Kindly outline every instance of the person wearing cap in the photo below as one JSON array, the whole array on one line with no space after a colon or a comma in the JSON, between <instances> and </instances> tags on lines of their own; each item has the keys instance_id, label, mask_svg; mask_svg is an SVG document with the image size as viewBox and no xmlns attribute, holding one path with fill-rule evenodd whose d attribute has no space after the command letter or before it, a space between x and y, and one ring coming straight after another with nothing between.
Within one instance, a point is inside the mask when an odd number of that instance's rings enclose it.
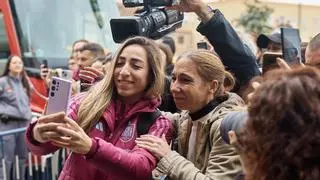
<instances>
[{"instance_id":1,"label":"person wearing cap","mask_svg":"<svg viewBox=\"0 0 320 180\"><path fill-rule=\"evenodd\" d=\"M261 49L265 49L269 52L281 52L282 48L281 34L279 33L274 33L270 35L260 34L257 39L257 46Z\"/></svg>"}]
</instances>

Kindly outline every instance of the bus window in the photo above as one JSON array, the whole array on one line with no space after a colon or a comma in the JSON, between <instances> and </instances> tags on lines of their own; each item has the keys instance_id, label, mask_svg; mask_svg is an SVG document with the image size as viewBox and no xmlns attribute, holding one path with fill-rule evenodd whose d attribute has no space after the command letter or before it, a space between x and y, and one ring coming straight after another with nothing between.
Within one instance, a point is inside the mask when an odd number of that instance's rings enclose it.
<instances>
[{"instance_id":1,"label":"bus window","mask_svg":"<svg viewBox=\"0 0 320 180\"><path fill-rule=\"evenodd\" d=\"M5 28L3 16L2 12L0 10L0 59L8 58L8 57L10 53L8 41Z\"/></svg>"}]
</instances>

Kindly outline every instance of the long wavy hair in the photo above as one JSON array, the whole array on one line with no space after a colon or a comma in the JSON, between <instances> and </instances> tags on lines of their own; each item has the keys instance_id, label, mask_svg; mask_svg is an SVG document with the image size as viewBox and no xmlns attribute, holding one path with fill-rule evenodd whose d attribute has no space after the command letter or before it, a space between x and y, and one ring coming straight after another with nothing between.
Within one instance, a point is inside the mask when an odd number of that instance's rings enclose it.
<instances>
[{"instance_id":1,"label":"long wavy hair","mask_svg":"<svg viewBox=\"0 0 320 180\"><path fill-rule=\"evenodd\" d=\"M239 137L239 142L243 152L246 172L246 180L253 180L316 180L320 179L320 102L320 72L314 68L302 68L291 71L274 71L267 76L263 84L258 88L253 97L248 108L249 113L249 117L243 132Z\"/></svg>"},{"instance_id":2,"label":"long wavy hair","mask_svg":"<svg viewBox=\"0 0 320 180\"><path fill-rule=\"evenodd\" d=\"M31 88L28 80L27 75L24 68L24 64L23 67L21 74L22 82L22 83L25 90L29 98L31 95ZM9 67L11 62L14 57L16 57L20 59L21 59L21 57L14 55L10 55L12 56L9 56L7 61L5 67L3 74L0 76L8 76L10 72L10 71ZM23 61L22 62L23 64Z\"/></svg>"},{"instance_id":3,"label":"long wavy hair","mask_svg":"<svg viewBox=\"0 0 320 180\"><path fill-rule=\"evenodd\" d=\"M206 82L213 82L211 81L216 80L218 81L218 85L217 89L215 93L215 97L224 96L225 94L225 88L227 85L229 90L233 88L235 84L235 80L231 73L225 70L225 68L219 57L215 54L210 51L206 50L196 50L194 51L188 51L184 53L177 58L177 61L181 60L179 59L187 58L194 62L197 66L197 71L202 79Z\"/></svg>"},{"instance_id":4,"label":"long wavy hair","mask_svg":"<svg viewBox=\"0 0 320 180\"><path fill-rule=\"evenodd\" d=\"M149 75L149 83L146 88L145 93L145 97L149 98L160 97L163 91L164 85L164 70L162 69L160 64L161 60L160 52L158 47L153 40L137 36L139 37L135 37L127 39L118 50L114 56L111 62L110 69L105 76L104 79L90 89L87 95L81 103L79 108L78 115L78 122L80 126L87 132L95 125L102 115L104 111L109 104L116 93L114 86L114 69L119 57L124 49L128 46L133 45L139 45L145 49L147 53L147 60L150 68Z\"/></svg>"}]
</instances>

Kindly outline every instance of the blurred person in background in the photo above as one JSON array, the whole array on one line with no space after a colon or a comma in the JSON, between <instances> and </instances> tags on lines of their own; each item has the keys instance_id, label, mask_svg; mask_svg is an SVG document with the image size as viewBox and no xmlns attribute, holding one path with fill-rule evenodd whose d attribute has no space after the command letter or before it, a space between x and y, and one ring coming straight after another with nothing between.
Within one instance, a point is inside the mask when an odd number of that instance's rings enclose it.
<instances>
[{"instance_id":1,"label":"blurred person in background","mask_svg":"<svg viewBox=\"0 0 320 180\"><path fill-rule=\"evenodd\" d=\"M165 36L160 39L160 42L168 46L171 49L168 49L172 52L170 52L167 50L163 50L166 55L167 63L165 67L165 71L168 76L171 76L172 71L174 66L173 62L173 58L176 50L176 47L175 42L173 38L169 36Z\"/></svg>"},{"instance_id":2,"label":"blurred person in background","mask_svg":"<svg viewBox=\"0 0 320 180\"><path fill-rule=\"evenodd\" d=\"M80 51L79 50L86 44L90 42L84 39L80 39L80 40L75 41L72 46L71 54L68 60L68 69L73 70L74 73L77 74L78 68L77 62L78 60L78 55ZM44 64L41 64L40 67L40 77L44 80L46 79L49 72L49 68L47 66L46 68ZM78 76L74 75L77 81L78 79L79 81Z\"/></svg>"},{"instance_id":3,"label":"blurred person in background","mask_svg":"<svg viewBox=\"0 0 320 180\"><path fill-rule=\"evenodd\" d=\"M91 66L92 67L84 67L80 74L80 79L81 79L86 82L81 83L81 87L82 86L88 89L96 83L103 79L104 76L109 72L110 72L112 61L112 53L110 53L106 56L101 56L96 58Z\"/></svg>"},{"instance_id":4,"label":"blurred person in background","mask_svg":"<svg viewBox=\"0 0 320 180\"><path fill-rule=\"evenodd\" d=\"M109 69L110 69L110 65L112 60L112 53L108 53L106 56L102 56L95 58L95 59L92 65L91 66L91 67L96 69L97 70L101 72L103 72L103 74L106 74Z\"/></svg>"},{"instance_id":5,"label":"blurred person in background","mask_svg":"<svg viewBox=\"0 0 320 180\"><path fill-rule=\"evenodd\" d=\"M282 52L282 45L281 34L279 33L274 33L270 35L260 34L257 39L257 45L260 49L264 49L269 52Z\"/></svg>"},{"instance_id":6,"label":"blurred person in background","mask_svg":"<svg viewBox=\"0 0 320 180\"><path fill-rule=\"evenodd\" d=\"M81 83L89 83L91 82L87 82L86 79L81 79L80 75L82 74L80 73L86 73L85 67L90 67L93 63L95 58L106 55L103 53L105 52L102 46L96 43L85 43L87 44L83 44L78 50L77 48L77 61L78 69L77 71L73 73L73 82L72 89L73 87L73 92L76 93L87 90L88 89L84 86L81 86Z\"/></svg>"},{"instance_id":7,"label":"blurred person in background","mask_svg":"<svg viewBox=\"0 0 320 180\"><path fill-rule=\"evenodd\" d=\"M23 63L22 59L18 56L10 56L6 64L4 72L0 78L0 130L1 132L18 128L22 128L26 127L29 123L31 119L31 111L29 103L32 87L25 72ZM20 161L19 160L20 179L24 179L25 167L28 152L26 146L24 139L24 135L25 134L21 133L17 135L10 135L3 137L2 147L3 149L3 153L0 157L4 158L5 162L6 179L10 180L13 179L17 179L16 173L15 156L16 155L19 157ZM3 169L2 162L1 164L0 179L4 179ZM10 172L13 172L13 178Z\"/></svg>"},{"instance_id":8,"label":"blurred person in background","mask_svg":"<svg viewBox=\"0 0 320 180\"><path fill-rule=\"evenodd\" d=\"M79 67L80 70L84 68L85 67L90 67L93 63L95 58L103 56L105 56L104 50L102 46L96 43L88 43L84 45L79 49L79 53L77 59L78 62L77 63Z\"/></svg>"},{"instance_id":9,"label":"blurred person in background","mask_svg":"<svg viewBox=\"0 0 320 180\"><path fill-rule=\"evenodd\" d=\"M306 55L306 51L308 44L308 42L302 42L301 45L301 51L302 63L305 64L306 62L305 55L306 57L305 53Z\"/></svg>"},{"instance_id":10,"label":"blurred person in background","mask_svg":"<svg viewBox=\"0 0 320 180\"><path fill-rule=\"evenodd\" d=\"M135 37L129 39L124 42L115 55L114 61L111 62L109 73L99 83L94 86L87 92L82 93L72 99L68 112L68 117L63 113L59 113L43 116L34 123L30 124L26 134L28 145L31 151L38 155L42 155L51 153L62 147L67 148L72 151L64 166L59 179L78 180L122 179L145 180L151 179L151 173L157 164L157 160L151 153L144 149L137 146L135 140L138 135L139 117L142 113L150 112L154 112L160 103L160 96L162 92L164 84L164 79L160 64L160 53L158 47L153 41L143 37ZM169 120L163 116L158 116L147 130L148 134L160 137L165 134L170 142L173 128Z\"/></svg>"},{"instance_id":11,"label":"blurred person in background","mask_svg":"<svg viewBox=\"0 0 320 180\"><path fill-rule=\"evenodd\" d=\"M319 68L320 70L320 33L318 34L312 38L307 47L306 50L305 54L306 64L307 65Z\"/></svg>"},{"instance_id":12,"label":"blurred person in background","mask_svg":"<svg viewBox=\"0 0 320 180\"><path fill-rule=\"evenodd\" d=\"M68 69L73 71L73 72L77 71L78 67L75 57L72 55L71 55L68 60Z\"/></svg>"},{"instance_id":13,"label":"blurred person in background","mask_svg":"<svg viewBox=\"0 0 320 180\"><path fill-rule=\"evenodd\" d=\"M162 101L160 106L159 107L160 110L163 111L174 113L179 111L176 106L171 92L170 90L171 76L173 74L167 74L169 72L166 72L167 68L166 67L171 64L173 68L174 67L172 61L173 55L168 45L165 44L161 42L157 42L158 45L160 49L161 57L162 55L161 61L162 59L161 65L162 63L162 68L166 74L165 76L165 88L162 97Z\"/></svg>"},{"instance_id":14,"label":"blurred person in background","mask_svg":"<svg viewBox=\"0 0 320 180\"><path fill-rule=\"evenodd\" d=\"M243 101L238 95L225 91L224 82L227 80L236 84L231 74L227 72L219 57L207 50L198 50L184 53L177 58L172 75L171 90L176 105L182 112L178 114L164 113L173 123L177 133L177 138L172 145L176 151L173 151L164 139L149 135L145 135L137 139L138 146L145 148L154 154L160 160L154 173L154 179L162 179L166 177L170 179L182 179L186 180L191 179L195 180L200 179L205 179L232 180L241 170L240 158L233 147L223 142L221 137L219 128L221 121L226 114L244 105Z\"/></svg>"},{"instance_id":15,"label":"blurred person in background","mask_svg":"<svg viewBox=\"0 0 320 180\"><path fill-rule=\"evenodd\" d=\"M173 68L172 60L173 58L173 54L169 46L161 42L159 42L157 43L161 51L161 55L164 56L161 58L165 61L161 64L163 64L166 75L167 76L171 77L171 74L168 74L172 72L167 72L167 67L170 65L172 65Z\"/></svg>"},{"instance_id":16,"label":"blurred person in background","mask_svg":"<svg viewBox=\"0 0 320 180\"><path fill-rule=\"evenodd\" d=\"M238 136L237 149L241 156L245 172L245 179L250 180L282 180L286 179L295 180L316 180L320 179L320 157L319 153L320 147L320 111L319 107L320 101L320 72L315 68L308 67L289 70L277 70L265 77L265 81L260 85L253 95L248 108L249 117L243 128L243 132Z\"/></svg>"}]
</instances>

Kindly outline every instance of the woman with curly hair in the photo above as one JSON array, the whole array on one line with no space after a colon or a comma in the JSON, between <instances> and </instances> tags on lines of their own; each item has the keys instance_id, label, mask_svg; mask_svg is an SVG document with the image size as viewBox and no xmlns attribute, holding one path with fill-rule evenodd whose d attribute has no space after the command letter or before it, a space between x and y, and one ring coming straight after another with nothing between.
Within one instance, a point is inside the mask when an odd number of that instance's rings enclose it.
<instances>
[{"instance_id":1,"label":"woman with curly hair","mask_svg":"<svg viewBox=\"0 0 320 180\"><path fill-rule=\"evenodd\" d=\"M284 72L277 71L273 72L267 77L265 82L259 87L252 98L248 109L249 117L244 129L239 139L241 155L246 171L246 179L249 180L290 180L313 180L320 179L320 102L320 72L313 68L302 68Z\"/></svg>"}]
</instances>

